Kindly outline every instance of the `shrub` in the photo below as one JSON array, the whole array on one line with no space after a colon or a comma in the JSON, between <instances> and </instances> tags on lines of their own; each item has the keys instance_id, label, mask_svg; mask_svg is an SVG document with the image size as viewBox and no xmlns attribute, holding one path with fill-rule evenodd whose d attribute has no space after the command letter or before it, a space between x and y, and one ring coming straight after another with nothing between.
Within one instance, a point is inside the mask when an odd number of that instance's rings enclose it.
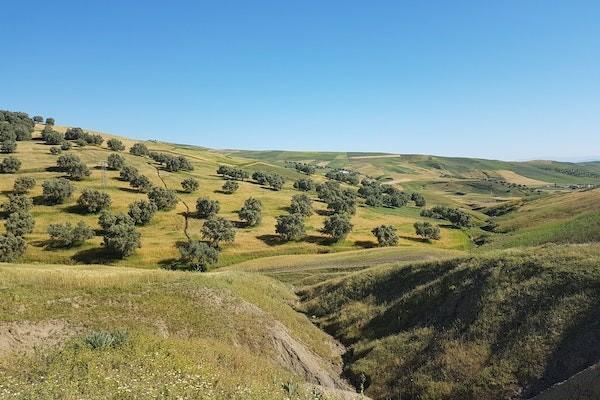
<instances>
[{"instance_id":1,"label":"shrub","mask_svg":"<svg viewBox=\"0 0 600 400\"><path fill-rule=\"evenodd\" d=\"M145 156L149 155L149 151L146 145L142 143L136 143L129 149L130 154L138 156Z\"/></svg>"},{"instance_id":2,"label":"shrub","mask_svg":"<svg viewBox=\"0 0 600 400\"><path fill-rule=\"evenodd\" d=\"M55 120L56 119L48 117L50 118L46 118L46 125L50 125L51 126L55 125Z\"/></svg>"},{"instance_id":3,"label":"shrub","mask_svg":"<svg viewBox=\"0 0 600 400\"><path fill-rule=\"evenodd\" d=\"M16 261L21 258L24 253L26 249L27 245L24 239L11 233L6 233L4 234L0 234L0 262L12 262Z\"/></svg>"},{"instance_id":4,"label":"shrub","mask_svg":"<svg viewBox=\"0 0 600 400\"><path fill-rule=\"evenodd\" d=\"M133 223L115 223L104 230L103 239L105 248L117 257L122 258L132 255L137 248L141 247L139 231L137 232Z\"/></svg>"},{"instance_id":5,"label":"shrub","mask_svg":"<svg viewBox=\"0 0 600 400\"><path fill-rule=\"evenodd\" d=\"M440 240L440 231L439 227L432 224L428 222L414 222L415 233L424 239L429 240Z\"/></svg>"},{"instance_id":6,"label":"shrub","mask_svg":"<svg viewBox=\"0 0 600 400\"><path fill-rule=\"evenodd\" d=\"M9 156L9 157L4 158L0 164L0 173L16 173L21 167L21 161L13 156Z\"/></svg>"},{"instance_id":7,"label":"shrub","mask_svg":"<svg viewBox=\"0 0 600 400\"><path fill-rule=\"evenodd\" d=\"M135 225L145 225L150 222L154 214L157 210L157 207L155 203L151 201L137 200L129 205L129 209L128 214L131 218Z\"/></svg>"},{"instance_id":8,"label":"shrub","mask_svg":"<svg viewBox=\"0 0 600 400\"><path fill-rule=\"evenodd\" d=\"M158 210L169 210L175 207L178 201L177 197L173 191L163 188L158 187L154 187L148 192L148 197L150 201L154 202Z\"/></svg>"},{"instance_id":9,"label":"shrub","mask_svg":"<svg viewBox=\"0 0 600 400\"><path fill-rule=\"evenodd\" d=\"M53 155L58 155L62 153L62 151L60 147L58 146L54 146L50 148L50 153Z\"/></svg>"},{"instance_id":10,"label":"shrub","mask_svg":"<svg viewBox=\"0 0 600 400\"><path fill-rule=\"evenodd\" d=\"M259 224L261 220L262 216L262 203L257 199L251 197L246 199L242 208L238 211L238 215L240 219L248 226L255 226Z\"/></svg>"},{"instance_id":11,"label":"shrub","mask_svg":"<svg viewBox=\"0 0 600 400\"><path fill-rule=\"evenodd\" d=\"M106 210L102 210L99 216L98 222L101 227L104 231L108 230L111 226L119 224L123 224L134 225L134 221L128 214L120 213L114 214Z\"/></svg>"},{"instance_id":12,"label":"shrub","mask_svg":"<svg viewBox=\"0 0 600 400\"><path fill-rule=\"evenodd\" d=\"M26 211L18 211L10 214L5 222L5 227L6 231L16 236L23 236L32 232L35 225L35 221L32 215Z\"/></svg>"},{"instance_id":13,"label":"shrub","mask_svg":"<svg viewBox=\"0 0 600 400\"><path fill-rule=\"evenodd\" d=\"M104 141L104 138L99 134L92 134L85 132L82 138L83 139L85 140L87 144L100 146Z\"/></svg>"},{"instance_id":14,"label":"shrub","mask_svg":"<svg viewBox=\"0 0 600 400\"><path fill-rule=\"evenodd\" d=\"M416 192L411 194L411 199L415 204L415 206L419 207L423 207L426 205L426 201L423 195L419 193Z\"/></svg>"},{"instance_id":15,"label":"shrub","mask_svg":"<svg viewBox=\"0 0 600 400\"><path fill-rule=\"evenodd\" d=\"M219 166L217 170L217 174L237 180L242 180L242 181L248 178L249 177L249 173L247 171L237 168L222 165L220 166Z\"/></svg>"},{"instance_id":16,"label":"shrub","mask_svg":"<svg viewBox=\"0 0 600 400\"><path fill-rule=\"evenodd\" d=\"M421 211L420 216L438 219L444 219L450 221L454 226L459 228L471 226L471 216L465 212L456 208L451 208L443 206L436 206L430 209L425 209Z\"/></svg>"},{"instance_id":17,"label":"shrub","mask_svg":"<svg viewBox=\"0 0 600 400\"><path fill-rule=\"evenodd\" d=\"M116 348L121 346L126 343L129 337L126 331L116 331L112 332L104 331L93 331L84 338L84 342L87 346L93 350L101 350L111 348Z\"/></svg>"},{"instance_id":18,"label":"shrub","mask_svg":"<svg viewBox=\"0 0 600 400\"><path fill-rule=\"evenodd\" d=\"M12 193L8 195L9 201L3 205L3 208L6 213L12 213L22 211L26 212L30 210L33 205L32 200L23 194Z\"/></svg>"},{"instance_id":19,"label":"shrub","mask_svg":"<svg viewBox=\"0 0 600 400\"><path fill-rule=\"evenodd\" d=\"M125 146L121 140L114 138L107 140L107 148L113 151L121 151L125 150Z\"/></svg>"},{"instance_id":20,"label":"shrub","mask_svg":"<svg viewBox=\"0 0 600 400\"><path fill-rule=\"evenodd\" d=\"M227 180L222 187L222 191L227 194L232 194L239 189L239 184L235 181L231 180Z\"/></svg>"},{"instance_id":21,"label":"shrub","mask_svg":"<svg viewBox=\"0 0 600 400\"><path fill-rule=\"evenodd\" d=\"M88 167L83 163L79 163L74 165L67 171L67 174L70 179L79 181L90 175L91 173Z\"/></svg>"},{"instance_id":22,"label":"shrub","mask_svg":"<svg viewBox=\"0 0 600 400\"><path fill-rule=\"evenodd\" d=\"M44 138L46 144L49 145L60 145L65 139L64 135L62 133L52 130L46 133L45 134L43 138Z\"/></svg>"},{"instance_id":23,"label":"shrub","mask_svg":"<svg viewBox=\"0 0 600 400\"><path fill-rule=\"evenodd\" d=\"M23 176L17 178L14 183L13 190L16 193L20 194L27 193L32 189L34 188L36 184L36 180L32 177L27 176Z\"/></svg>"},{"instance_id":24,"label":"shrub","mask_svg":"<svg viewBox=\"0 0 600 400\"><path fill-rule=\"evenodd\" d=\"M73 154L66 154L58 157L56 162L57 166L58 169L63 172L66 172L74 166L80 163L81 163L81 161L79 157Z\"/></svg>"},{"instance_id":25,"label":"shrub","mask_svg":"<svg viewBox=\"0 0 600 400\"><path fill-rule=\"evenodd\" d=\"M49 225L47 231L52 242L51 247L60 248L69 248L76 247L81 245L94 236L94 230L82 221L74 226L68 222L63 224L53 224Z\"/></svg>"},{"instance_id":26,"label":"shrub","mask_svg":"<svg viewBox=\"0 0 600 400\"><path fill-rule=\"evenodd\" d=\"M252 175L252 179L261 185L266 185L268 182L268 178L269 174L262 171L255 171Z\"/></svg>"},{"instance_id":27,"label":"shrub","mask_svg":"<svg viewBox=\"0 0 600 400\"><path fill-rule=\"evenodd\" d=\"M82 191L82 193L76 202L82 210L88 213L97 213L104 209L110 208L111 203L111 199L108 193L103 192L93 189L87 188Z\"/></svg>"},{"instance_id":28,"label":"shrub","mask_svg":"<svg viewBox=\"0 0 600 400\"><path fill-rule=\"evenodd\" d=\"M37 115L32 118L34 122L39 123L43 123L44 119L42 116Z\"/></svg>"},{"instance_id":29,"label":"shrub","mask_svg":"<svg viewBox=\"0 0 600 400\"><path fill-rule=\"evenodd\" d=\"M376 238L380 246L394 246L398 244L399 238L397 233L397 229L391 225L380 225L371 231Z\"/></svg>"},{"instance_id":30,"label":"shrub","mask_svg":"<svg viewBox=\"0 0 600 400\"><path fill-rule=\"evenodd\" d=\"M188 159L183 156L179 156L175 157L171 156L166 156L164 161L165 167L168 171L172 172L176 172L181 170L186 171L191 171L194 169L191 163Z\"/></svg>"},{"instance_id":31,"label":"shrub","mask_svg":"<svg viewBox=\"0 0 600 400\"><path fill-rule=\"evenodd\" d=\"M310 179L306 178L302 178L294 182L293 187L298 190L303 191L310 191L314 189L314 182Z\"/></svg>"},{"instance_id":32,"label":"shrub","mask_svg":"<svg viewBox=\"0 0 600 400\"><path fill-rule=\"evenodd\" d=\"M89 169L79 158L79 157L73 154L66 154L64 155L60 155L57 160L57 166L60 171L66 172L69 177L74 180L80 180L90 175L91 173Z\"/></svg>"},{"instance_id":33,"label":"shrub","mask_svg":"<svg viewBox=\"0 0 600 400\"><path fill-rule=\"evenodd\" d=\"M235 235L235 231L231 222L224 219L223 217L212 216L205 221L201 231L202 236L205 240L209 241L210 245L216 248L219 248L221 242L225 242L229 243L234 241Z\"/></svg>"},{"instance_id":34,"label":"shrub","mask_svg":"<svg viewBox=\"0 0 600 400\"><path fill-rule=\"evenodd\" d=\"M130 182L134 179L139 175L139 171L135 167L131 166L124 166L121 168L120 175L120 179L124 181Z\"/></svg>"},{"instance_id":35,"label":"shrub","mask_svg":"<svg viewBox=\"0 0 600 400\"><path fill-rule=\"evenodd\" d=\"M60 149L63 151L67 151L71 149L72 148L72 144L70 142L66 141L65 141L60 145Z\"/></svg>"},{"instance_id":36,"label":"shrub","mask_svg":"<svg viewBox=\"0 0 600 400\"><path fill-rule=\"evenodd\" d=\"M281 175L275 174L272 174L268 175L267 180L269 187L273 190L277 191L281 190L285 182L285 180Z\"/></svg>"},{"instance_id":37,"label":"shrub","mask_svg":"<svg viewBox=\"0 0 600 400\"><path fill-rule=\"evenodd\" d=\"M112 170L121 170L125 165L125 161L124 157L119 154L113 153L108 156L107 161L107 167Z\"/></svg>"},{"instance_id":38,"label":"shrub","mask_svg":"<svg viewBox=\"0 0 600 400\"><path fill-rule=\"evenodd\" d=\"M74 140L83 139L84 135L84 131L80 128L79 127L75 127L73 128L68 128L65 133L64 138L67 140Z\"/></svg>"},{"instance_id":39,"label":"shrub","mask_svg":"<svg viewBox=\"0 0 600 400\"><path fill-rule=\"evenodd\" d=\"M212 200L206 197L201 197L197 199L196 206L196 210L198 218L208 218L215 215L219 212L220 208L220 203L216 200Z\"/></svg>"},{"instance_id":40,"label":"shrub","mask_svg":"<svg viewBox=\"0 0 600 400\"><path fill-rule=\"evenodd\" d=\"M353 227L347 214L334 214L325 220L322 232L328 235L335 241L339 241L345 238L351 231Z\"/></svg>"},{"instance_id":41,"label":"shrub","mask_svg":"<svg viewBox=\"0 0 600 400\"><path fill-rule=\"evenodd\" d=\"M5 154L9 153L13 153L17 150L17 145L16 141L10 140L9 140L2 142L0 145L0 152Z\"/></svg>"},{"instance_id":42,"label":"shrub","mask_svg":"<svg viewBox=\"0 0 600 400\"><path fill-rule=\"evenodd\" d=\"M80 138L76 140L75 139L75 143L80 147L84 147L88 145L88 143L84 138Z\"/></svg>"},{"instance_id":43,"label":"shrub","mask_svg":"<svg viewBox=\"0 0 600 400\"><path fill-rule=\"evenodd\" d=\"M30 130L23 126L19 126L15 128L15 132L16 140L19 141L24 141L31 140L32 136L32 134Z\"/></svg>"},{"instance_id":44,"label":"shrub","mask_svg":"<svg viewBox=\"0 0 600 400\"><path fill-rule=\"evenodd\" d=\"M337 170L328 171L325 175L328 179L337 180L335 181L344 182L353 185L357 185L359 182L359 177L358 173L351 171L341 169Z\"/></svg>"},{"instance_id":45,"label":"shrub","mask_svg":"<svg viewBox=\"0 0 600 400\"><path fill-rule=\"evenodd\" d=\"M192 193L199 189L199 183L196 179L192 178L187 178L181 181L181 183L182 189L187 193Z\"/></svg>"},{"instance_id":46,"label":"shrub","mask_svg":"<svg viewBox=\"0 0 600 400\"><path fill-rule=\"evenodd\" d=\"M298 214L304 217L310 216L313 212L310 199L306 194L302 194L292 196L291 203L289 210L290 214Z\"/></svg>"},{"instance_id":47,"label":"shrub","mask_svg":"<svg viewBox=\"0 0 600 400\"><path fill-rule=\"evenodd\" d=\"M356 210L356 201L353 193L349 191L343 191L336 197L335 197L328 202L328 209L332 210L335 214L344 214L351 215L355 214Z\"/></svg>"},{"instance_id":48,"label":"shrub","mask_svg":"<svg viewBox=\"0 0 600 400\"><path fill-rule=\"evenodd\" d=\"M147 177L143 175L139 175L135 177L129 182L130 186L142 192L146 193L150 191L152 187L152 184L148 177Z\"/></svg>"},{"instance_id":49,"label":"shrub","mask_svg":"<svg viewBox=\"0 0 600 400\"><path fill-rule=\"evenodd\" d=\"M210 265L215 264L218 260L219 254L218 250L210 246L203 242L192 240L177 246L180 253L180 261L184 264L185 268L197 271L207 271Z\"/></svg>"},{"instance_id":50,"label":"shrub","mask_svg":"<svg viewBox=\"0 0 600 400\"><path fill-rule=\"evenodd\" d=\"M280 237L284 241L297 240L304 236L305 232L305 228L303 218L301 215L295 214L288 215L284 215L278 216L276 224L275 231Z\"/></svg>"},{"instance_id":51,"label":"shrub","mask_svg":"<svg viewBox=\"0 0 600 400\"><path fill-rule=\"evenodd\" d=\"M48 204L61 204L72 195L74 189L71 183L67 180L62 178L42 182L43 192L43 197L44 201Z\"/></svg>"}]
</instances>

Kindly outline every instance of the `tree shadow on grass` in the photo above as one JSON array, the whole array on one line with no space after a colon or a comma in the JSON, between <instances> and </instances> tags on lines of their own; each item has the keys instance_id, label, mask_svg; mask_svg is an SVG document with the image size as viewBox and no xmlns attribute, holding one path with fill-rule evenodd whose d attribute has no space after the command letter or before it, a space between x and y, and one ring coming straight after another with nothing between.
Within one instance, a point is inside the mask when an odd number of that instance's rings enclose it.
<instances>
[{"instance_id":1,"label":"tree shadow on grass","mask_svg":"<svg viewBox=\"0 0 600 400\"><path fill-rule=\"evenodd\" d=\"M256 238L262 241L266 244L270 246L274 246L279 245L285 243L280 239L279 235L273 234L263 234L265 235L260 235Z\"/></svg>"},{"instance_id":2,"label":"tree shadow on grass","mask_svg":"<svg viewBox=\"0 0 600 400\"><path fill-rule=\"evenodd\" d=\"M137 189L126 187L120 187L119 190L124 192L137 194L144 193Z\"/></svg>"},{"instance_id":3,"label":"tree shadow on grass","mask_svg":"<svg viewBox=\"0 0 600 400\"><path fill-rule=\"evenodd\" d=\"M46 203L43 196L41 195L36 196L32 197L32 201L34 205L50 205Z\"/></svg>"},{"instance_id":4,"label":"tree shadow on grass","mask_svg":"<svg viewBox=\"0 0 600 400\"><path fill-rule=\"evenodd\" d=\"M321 216L330 216L334 213L330 210L317 209L319 210L315 210L316 214L320 215Z\"/></svg>"},{"instance_id":5,"label":"tree shadow on grass","mask_svg":"<svg viewBox=\"0 0 600 400\"><path fill-rule=\"evenodd\" d=\"M355 243L354 244L359 247L367 249L377 247L377 245L375 242L371 241L355 241Z\"/></svg>"},{"instance_id":6,"label":"tree shadow on grass","mask_svg":"<svg viewBox=\"0 0 600 400\"><path fill-rule=\"evenodd\" d=\"M399 238L410 241L420 243L430 243L430 240L422 238L419 238L407 236L399 236Z\"/></svg>"},{"instance_id":7,"label":"tree shadow on grass","mask_svg":"<svg viewBox=\"0 0 600 400\"><path fill-rule=\"evenodd\" d=\"M314 235L306 235L303 239L304 242L320 245L326 246L334 244L334 241L330 238L322 236Z\"/></svg>"},{"instance_id":8,"label":"tree shadow on grass","mask_svg":"<svg viewBox=\"0 0 600 400\"><path fill-rule=\"evenodd\" d=\"M87 215L90 213L88 213L82 208L78 205L72 205L64 208L64 211L69 213L81 215Z\"/></svg>"},{"instance_id":9,"label":"tree shadow on grass","mask_svg":"<svg viewBox=\"0 0 600 400\"><path fill-rule=\"evenodd\" d=\"M107 264L119 259L114 254L103 247L99 247L97 248L93 248L80 251L71 257L73 260L79 263L90 264Z\"/></svg>"}]
</instances>

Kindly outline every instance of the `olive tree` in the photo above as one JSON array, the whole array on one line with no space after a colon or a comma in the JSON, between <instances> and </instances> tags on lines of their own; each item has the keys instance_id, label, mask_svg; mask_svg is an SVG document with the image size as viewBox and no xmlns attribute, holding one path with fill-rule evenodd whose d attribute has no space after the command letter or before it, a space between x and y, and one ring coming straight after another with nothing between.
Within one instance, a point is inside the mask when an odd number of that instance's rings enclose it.
<instances>
[{"instance_id":1,"label":"olive tree","mask_svg":"<svg viewBox=\"0 0 600 400\"><path fill-rule=\"evenodd\" d=\"M49 145L59 145L65 140L65 136L62 133L52 130L44 134L44 139L46 144Z\"/></svg>"},{"instance_id":2,"label":"olive tree","mask_svg":"<svg viewBox=\"0 0 600 400\"><path fill-rule=\"evenodd\" d=\"M16 173L21 167L21 161L13 156L9 156L9 157L4 158L0 164L0 173Z\"/></svg>"},{"instance_id":3,"label":"olive tree","mask_svg":"<svg viewBox=\"0 0 600 400\"><path fill-rule=\"evenodd\" d=\"M197 199L196 206L196 213L199 218L208 218L215 215L219 212L220 208L220 203L216 200L212 200L206 197L201 197Z\"/></svg>"},{"instance_id":4,"label":"olive tree","mask_svg":"<svg viewBox=\"0 0 600 400\"><path fill-rule=\"evenodd\" d=\"M231 222L226 220L222 217L212 216L204 222L201 232L203 239L207 240L212 247L219 248L222 242L230 243L234 241L235 237L235 231Z\"/></svg>"},{"instance_id":5,"label":"olive tree","mask_svg":"<svg viewBox=\"0 0 600 400\"><path fill-rule=\"evenodd\" d=\"M398 244L399 238L397 233L397 229L391 225L381 225L374 228L371 232L376 238L380 246L394 246Z\"/></svg>"},{"instance_id":6,"label":"olive tree","mask_svg":"<svg viewBox=\"0 0 600 400\"><path fill-rule=\"evenodd\" d=\"M94 236L94 230L82 221L81 221L74 225L68 222L63 224L52 224L48 226L47 232L50 237L51 242L50 246L56 248L70 248L80 246L90 239Z\"/></svg>"},{"instance_id":7,"label":"olive tree","mask_svg":"<svg viewBox=\"0 0 600 400\"><path fill-rule=\"evenodd\" d=\"M420 221L414 223L415 233L419 236L426 240L440 240L440 230L438 226L434 225L429 222L418 222Z\"/></svg>"},{"instance_id":8,"label":"olive tree","mask_svg":"<svg viewBox=\"0 0 600 400\"><path fill-rule=\"evenodd\" d=\"M184 192L188 193L192 193L198 190L199 186L199 182L195 179L190 177L185 179L181 181L181 185Z\"/></svg>"},{"instance_id":9,"label":"olive tree","mask_svg":"<svg viewBox=\"0 0 600 400\"><path fill-rule=\"evenodd\" d=\"M157 210L157 207L155 203L151 201L137 200L129 205L129 209L128 214L131 218L135 225L145 225L149 223Z\"/></svg>"},{"instance_id":10,"label":"olive tree","mask_svg":"<svg viewBox=\"0 0 600 400\"><path fill-rule=\"evenodd\" d=\"M130 186L140 191L141 192L145 193L149 192L152 188L153 186L149 178L143 175L139 175L130 180L129 182Z\"/></svg>"},{"instance_id":11,"label":"olive tree","mask_svg":"<svg viewBox=\"0 0 600 400\"><path fill-rule=\"evenodd\" d=\"M292 214L288 215L282 215L277 217L276 221L275 231L280 237L282 241L286 241L297 240L304 236L305 232L304 220L302 216L297 214Z\"/></svg>"},{"instance_id":12,"label":"olive tree","mask_svg":"<svg viewBox=\"0 0 600 400\"><path fill-rule=\"evenodd\" d=\"M194 240L189 241L181 244L177 247L180 253L180 259L181 263L179 265L183 264L184 268L187 269L197 271L207 271L209 267L218 261L219 253L217 249L208 245L206 243Z\"/></svg>"},{"instance_id":13,"label":"olive tree","mask_svg":"<svg viewBox=\"0 0 600 400\"><path fill-rule=\"evenodd\" d=\"M13 186L13 191L16 193L20 194L27 193L32 189L34 188L36 184L36 180L32 177L28 176L21 176L16 179Z\"/></svg>"},{"instance_id":14,"label":"olive tree","mask_svg":"<svg viewBox=\"0 0 600 400\"><path fill-rule=\"evenodd\" d=\"M0 262L13 262L18 260L24 253L26 249L27 245L24 239L19 236L16 236L9 232L4 234L0 234Z\"/></svg>"},{"instance_id":15,"label":"olive tree","mask_svg":"<svg viewBox=\"0 0 600 400\"><path fill-rule=\"evenodd\" d=\"M120 171L120 178L121 180L129 182L139 175L139 171L135 167L131 166L123 166Z\"/></svg>"},{"instance_id":16,"label":"olive tree","mask_svg":"<svg viewBox=\"0 0 600 400\"><path fill-rule=\"evenodd\" d=\"M259 224L261 220L262 216L262 203L256 198L251 197L246 199L243 206L237 212L240 219L248 226L255 226Z\"/></svg>"},{"instance_id":17,"label":"olive tree","mask_svg":"<svg viewBox=\"0 0 600 400\"><path fill-rule=\"evenodd\" d=\"M33 204L32 200L28 197L23 194L16 193L12 193L8 195L8 202L2 206L4 211L5 212L10 214L16 212L23 211L27 212L32 208Z\"/></svg>"},{"instance_id":18,"label":"olive tree","mask_svg":"<svg viewBox=\"0 0 600 400\"><path fill-rule=\"evenodd\" d=\"M174 208L177 204L178 200L174 192L170 190L163 188L157 187L153 187L147 194L149 200L155 203L158 210L166 211Z\"/></svg>"},{"instance_id":19,"label":"olive tree","mask_svg":"<svg viewBox=\"0 0 600 400\"><path fill-rule=\"evenodd\" d=\"M301 178L303 179L296 180L293 185L294 188L301 191L310 191L314 189L314 183L311 179L305 178Z\"/></svg>"},{"instance_id":20,"label":"olive tree","mask_svg":"<svg viewBox=\"0 0 600 400\"><path fill-rule=\"evenodd\" d=\"M94 189L87 188L82 191L82 193L77 201L78 206L86 213L99 213L101 210L109 208L111 204L111 199L109 194L104 192L99 191Z\"/></svg>"},{"instance_id":21,"label":"olive tree","mask_svg":"<svg viewBox=\"0 0 600 400\"><path fill-rule=\"evenodd\" d=\"M289 209L290 214L298 214L304 217L310 216L313 212L310 199L307 195L303 194L300 194L292 196L291 203Z\"/></svg>"},{"instance_id":22,"label":"olive tree","mask_svg":"<svg viewBox=\"0 0 600 400\"><path fill-rule=\"evenodd\" d=\"M42 184L43 191L42 195L45 203L50 204L61 204L71 196L74 190L73 186L68 180L61 178L44 181Z\"/></svg>"},{"instance_id":23,"label":"olive tree","mask_svg":"<svg viewBox=\"0 0 600 400\"><path fill-rule=\"evenodd\" d=\"M121 151L125 150L125 146L121 140L114 138L107 140L107 146L110 150L115 151Z\"/></svg>"},{"instance_id":24,"label":"olive tree","mask_svg":"<svg viewBox=\"0 0 600 400\"><path fill-rule=\"evenodd\" d=\"M417 207L423 207L426 205L426 201L423 195L420 193L419 193L416 192L411 194L411 199Z\"/></svg>"},{"instance_id":25,"label":"olive tree","mask_svg":"<svg viewBox=\"0 0 600 400\"><path fill-rule=\"evenodd\" d=\"M6 154L15 152L17 148L17 142L12 140L8 140L1 143L0 144L0 152Z\"/></svg>"},{"instance_id":26,"label":"olive tree","mask_svg":"<svg viewBox=\"0 0 600 400\"><path fill-rule=\"evenodd\" d=\"M125 165L125 161L124 157L119 154L113 153L108 156L107 161L107 167L112 170L121 170Z\"/></svg>"},{"instance_id":27,"label":"olive tree","mask_svg":"<svg viewBox=\"0 0 600 400\"><path fill-rule=\"evenodd\" d=\"M136 143L129 149L130 154L138 156L146 156L150 153L146 145L142 143Z\"/></svg>"},{"instance_id":28,"label":"olive tree","mask_svg":"<svg viewBox=\"0 0 600 400\"><path fill-rule=\"evenodd\" d=\"M343 239L352 231L353 225L351 224L349 216L346 214L332 214L329 218L325 220L322 232L328 235L335 241L339 241Z\"/></svg>"},{"instance_id":29,"label":"olive tree","mask_svg":"<svg viewBox=\"0 0 600 400\"><path fill-rule=\"evenodd\" d=\"M124 258L133 254L137 248L141 248L141 235L136 229L134 224L121 222L122 223L116 223L108 227L103 233L103 241L106 249L117 257Z\"/></svg>"},{"instance_id":30,"label":"olive tree","mask_svg":"<svg viewBox=\"0 0 600 400\"><path fill-rule=\"evenodd\" d=\"M23 236L32 232L35 225L35 221L32 215L28 212L23 210L11 213L5 222L5 228L7 232L11 233L16 236Z\"/></svg>"},{"instance_id":31,"label":"olive tree","mask_svg":"<svg viewBox=\"0 0 600 400\"><path fill-rule=\"evenodd\" d=\"M232 194L239 189L239 185L236 181L232 180L227 180L222 187L222 191L227 194Z\"/></svg>"}]
</instances>

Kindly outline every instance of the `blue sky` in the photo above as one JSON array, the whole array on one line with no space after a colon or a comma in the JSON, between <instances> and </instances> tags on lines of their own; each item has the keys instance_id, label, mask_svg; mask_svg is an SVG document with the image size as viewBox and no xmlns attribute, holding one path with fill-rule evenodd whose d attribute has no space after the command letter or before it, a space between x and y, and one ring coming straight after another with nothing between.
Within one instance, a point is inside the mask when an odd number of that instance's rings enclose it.
<instances>
[{"instance_id":1,"label":"blue sky","mask_svg":"<svg viewBox=\"0 0 600 400\"><path fill-rule=\"evenodd\" d=\"M282 1L224 1L206 2L103 1L5 2L0 11L2 47L0 107L56 117L58 124L76 125L141 138L152 138L217 148L376 151L515 159L548 158L576 158L600 155L600 2L596 1Z\"/></svg>"}]
</instances>

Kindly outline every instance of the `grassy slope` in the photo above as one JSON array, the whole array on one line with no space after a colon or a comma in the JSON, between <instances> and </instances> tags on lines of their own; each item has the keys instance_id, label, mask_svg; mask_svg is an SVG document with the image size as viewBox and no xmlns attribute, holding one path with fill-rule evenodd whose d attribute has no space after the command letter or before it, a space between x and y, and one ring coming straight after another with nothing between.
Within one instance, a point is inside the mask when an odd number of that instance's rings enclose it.
<instances>
[{"instance_id":1,"label":"grassy slope","mask_svg":"<svg viewBox=\"0 0 600 400\"><path fill-rule=\"evenodd\" d=\"M580 243L600 241L600 189L557 195L529 202L515 211L496 219L499 225L497 231L505 233L495 238L491 246L500 247L533 246L551 242L556 243Z\"/></svg>"},{"instance_id":2,"label":"grassy slope","mask_svg":"<svg viewBox=\"0 0 600 400\"><path fill-rule=\"evenodd\" d=\"M418 218L419 208L409 206L399 210L361 207L353 218L355 229L345 241L332 246L320 232L325 216L316 214L307 220L307 236L305 240L282 244L277 242L274 233L275 218L284 213L292 195L299 193L292 188L293 180L302 176L294 170L259 160L255 160L192 146L184 146L155 142L146 142L151 150L186 155L196 167L192 173L173 173L159 171L169 188L180 189L180 180L191 175L200 181L201 189L195 194L178 193L179 197L193 210L197 198L204 195L219 200L221 204L221 215L234 222L238 221L236 212L247 197L254 196L264 203L263 222L259 227L238 229L235 243L224 248L220 262L221 266L256 258L277 255L334 252L361 249L375 244L371 229L381 223L391 223L397 225L405 239L402 244L410 247L464 249L470 246L468 238L464 232L450 229L442 229L442 240L433 244L422 243L416 239L412 225ZM144 199L147 195L130 190L127 182L118 181L118 171L103 171L97 167L110 153L107 149L91 146L80 148L75 147L70 152L82 158L93 171L90 178L80 182L73 182L77 190L72 199L64 205L46 206L40 203L34 207L33 214L36 219L35 231L26 238L30 244L23 262L74 263L110 263L126 266L156 266L178 257L175 243L186 239L183 233L185 205L180 202L174 211L157 213L151 224L141 229L143 247L133 256L125 260L109 260L101 247L101 237L97 236L83 247L69 250L47 250L47 226L52 223L83 220L92 226L97 226L97 215L80 215L74 206L80 190L87 186L107 191L113 199L112 210L126 212L128 204L137 199ZM40 196L42 180L62 175L47 169L55 165L56 157L49 153L49 147L38 140L20 142L15 156L23 161L23 170L14 175L2 175L0 190L5 196L9 193L17 176L30 175L38 179L38 186L33 190L32 196ZM287 177L288 181L283 191L275 192L249 182L242 182L239 191L232 196L219 192L224 180L214 174L217 166L223 163L243 167L250 171L259 170L275 171ZM156 185L161 185L156 167L149 159L122 153L128 163L136 167ZM198 238L203 221L191 218L189 231L193 237ZM323 210L325 205L319 202L313 202L316 210ZM314 176L317 181L325 179L321 176ZM125 139L127 145L132 145L133 141Z\"/></svg>"},{"instance_id":3,"label":"grassy slope","mask_svg":"<svg viewBox=\"0 0 600 400\"><path fill-rule=\"evenodd\" d=\"M325 360L334 363L339 361L329 339L305 317L289 307L295 298L284 286L266 277L231 272L203 274L95 266L51 266L0 264L0 332L7 324L16 323L23 329L34 328L40 324L61 321L69 327L69 338L58 346L50 348L41 347L32 354L11 353L0 356L0 397L20 399L191 398L232 399L279 399L284 398L283 383L301 381L276 362L277 355L273 345L271 328L281 323L290 334ZM82 344L82 337L94 330L116 330L127 330L130 338L127 344L117 349L93 350ZM300 389L296 398L313 398Z\"/></svg>"},{"instance_id":4,"label":"grassy slope","mask_svg":"<svg viewBox=\"0 0 600 400\"><path fill-rule=\"evenodd\" d=\"M347 357L347 373L360 383L362 373L366 379L367 393L375 398L468 399L501 399L520 395L527 396L564 379L600 359L600 328L597 321L600 317L600 250L599 245L576 245L488 254L484 256L421 264L373 267L341 279L329 281L304 290L307 312L318 316L323 327L351 347Z\"/></svg>"}]
</instances>

